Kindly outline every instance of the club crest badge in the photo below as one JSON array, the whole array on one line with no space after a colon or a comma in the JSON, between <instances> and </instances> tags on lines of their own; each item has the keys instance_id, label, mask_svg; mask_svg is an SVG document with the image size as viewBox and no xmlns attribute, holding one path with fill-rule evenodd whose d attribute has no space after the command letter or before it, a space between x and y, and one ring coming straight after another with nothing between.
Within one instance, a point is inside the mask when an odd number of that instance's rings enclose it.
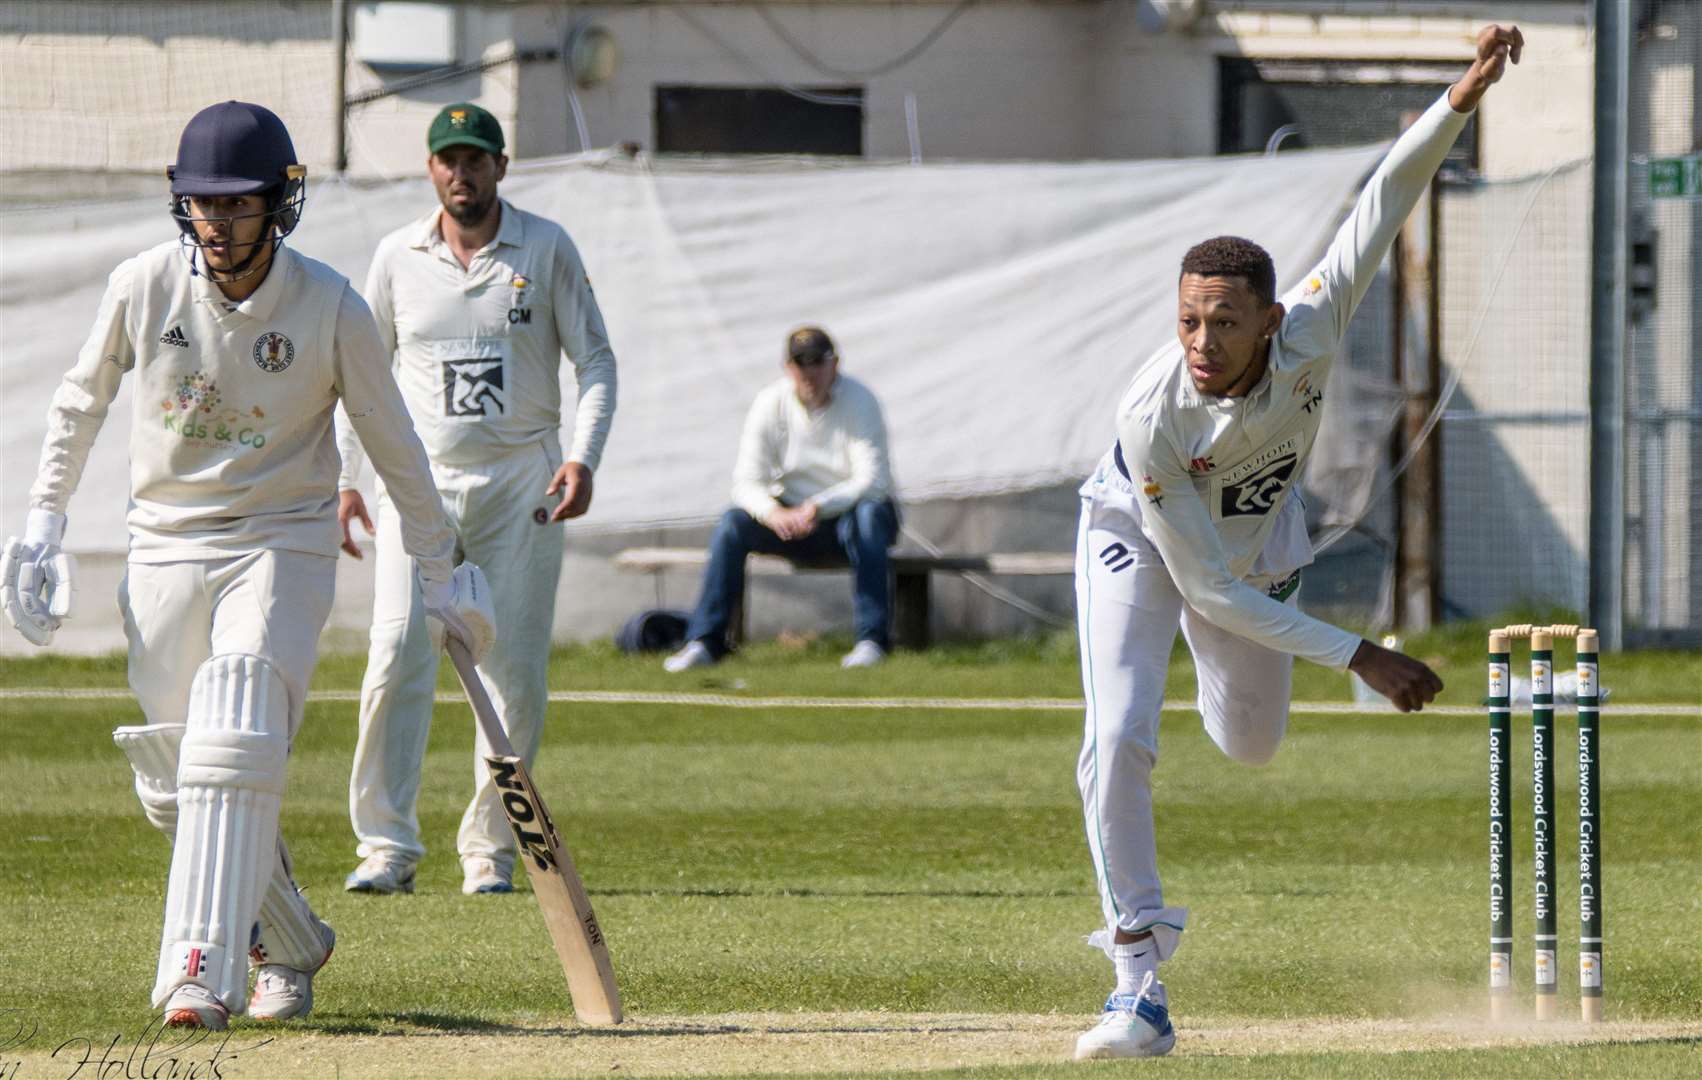
<instances>
[{"instance_id":1,"label":"club crest badge","mask_svg":"<svg viewBox=\"0 0 1702 1080\"><path fill-rule=\"evenodd\" d=\"M293 345L289 338L279 332L267 332L257 339L253 348L253 359L260 369L269 373L278 373L288 368L293 361L294 355Z\"/></svg>"},{"instance_id":2,"label":"club crest badge","mask_svg":"<svg viewBox=\"0 0 1702 1080\"><path fill-rule=\"evenodd\" d=\"M1142 475L1142 492L1155 508L1161 508L1164 495L1162 485L1155 481L1151 475Z\"/></svg>"}]
</instances>

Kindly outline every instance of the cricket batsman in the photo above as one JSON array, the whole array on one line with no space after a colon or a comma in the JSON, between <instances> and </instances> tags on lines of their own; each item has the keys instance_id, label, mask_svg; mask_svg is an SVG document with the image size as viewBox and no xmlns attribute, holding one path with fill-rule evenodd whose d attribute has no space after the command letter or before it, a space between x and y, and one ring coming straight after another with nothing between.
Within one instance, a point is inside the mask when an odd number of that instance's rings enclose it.
<instances>
[{"instance_id":1,"label":"cricket batsman","mask_svg":"<svg viewBox=\"0 0 1702 1080\"><path fill-rule=\"evenodd\" d=\"M493 604L506 631L479 667L508 737L528 765L540 745L548 699L547 669L556 594L564 553L563 522L586 513L616 402L617 366L591 282L574 243L560 225L514 206L497 194L509 161L498 119L474 104L445 105L426 131L427 168L440 204L379 242L364 290L429 460L459 549L489 572ZM349 892L410 893L424 850L416 810L439 656L398 526L398 506L385 484L378 492L374 607L367 669L361 692L360 731L350 782L350 812L361 861L344 882ZM511 893L515 843L484 757L492 751L476 734L473 795L461 821L457 842L466 894ZM356 482L365 433L338 425L343 461L339 514L346 552L361 557L349 531L355 518L375 532ZM563 460L560 373L564 352L573 366L577 393L572 442Z\"/></svg>"},{"instance_id":2,"label":"cricket batsman","mask_svg":"<svg viewBox=\"0 0 1702 1080\"><path fill-rule=\"evenodd\" d=\"M1287 295L1276 297L1273 261L1260 246L1235 236L1210 239L1188 251L1180 266L1176 341L1159 349L1138 372L1117 408L1117 440L1083 488L1076 561L1077 612L1087 712L1077 773L1106 930L1093 936L1114 963L1116 983L1099 1024L1079 1037L1077 1058L1158 1056L1173 1048L1175 1035L1157 966L1172 955L1186 924L1187 909L1166 905L1158 875L1150 786L1168 658L1179 625L1196 663L1199 710L1209 737L1234 761L1257 765L1272 759L1286 731L1293 656L1356 673L1403 711L1420 710L1443 686L1424 664L1300 612L1300 569L1313 560L1302 503L1296 488L1317 434L1331 370L1353 315L1399 230L1484 94L1522 54L1519 29L1492 25L1480 32L1471 68L1400 137L1372 176L1321 262Z\"/></svg>"},{"instance_id":3,"label":"cricket batsman","mask_svg":"<svg viewBox=\"0 0 1702 1080\"><path fill-rule=\"evenodd\" d=\"M123 376L133 374L128 565L119 596L128 642L128 678L148 723L114 731L135 772L135 787L149 821L174 840L153 1003L169 1026L223 1029L234 1012L272 1020L305 1015L312 1007L312 977L331 954L336 937L299 894L278 825L290 746L301 721L319 634L331 608L338 541L334 407L341 400L390 490L428 610L477 655L487 649L496 629L482 576L473 564L452 565L453 539L368 308L342 276L283 245L303 214L305 176L283 121L262 106L229 100L202 110L184 128L170 177L171 211L182 234L121 263L111 275L91 333L51 401L45 444L23 537L8 539L0 563L0 602L13 625L33 644L46 646L72 607L74 564L62 551L68 505Z\"/></svg>"}]
</instances>

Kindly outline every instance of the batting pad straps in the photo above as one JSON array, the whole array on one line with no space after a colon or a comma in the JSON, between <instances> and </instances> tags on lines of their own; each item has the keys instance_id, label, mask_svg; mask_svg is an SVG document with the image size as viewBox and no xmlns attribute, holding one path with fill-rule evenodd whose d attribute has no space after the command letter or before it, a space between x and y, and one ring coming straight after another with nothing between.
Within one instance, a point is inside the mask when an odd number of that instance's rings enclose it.
<instances>
[{"instance_id":1,"label":"batting pad straps","mask_svg":"<svg viewBox=\"0 0 1702 1080\"><path fill-rule=\"evenodd\" d=\"M178 771L178 817L154 1000L158 1008L178 986L194 981L216 995L234 1015L246 1006L247 956L264 892L277 860L278 819L286 772L290 719L289 694L280 676L267 660L252 655L228 654L212 657L199 668L194 679Z\"/></svg>"}]
</instances>

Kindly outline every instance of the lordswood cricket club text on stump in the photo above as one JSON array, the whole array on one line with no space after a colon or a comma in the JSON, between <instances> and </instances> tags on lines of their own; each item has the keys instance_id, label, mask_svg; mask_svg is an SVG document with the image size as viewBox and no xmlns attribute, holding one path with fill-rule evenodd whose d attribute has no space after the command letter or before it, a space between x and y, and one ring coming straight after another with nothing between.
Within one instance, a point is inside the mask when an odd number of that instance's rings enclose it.
<instances>
[{"instance_id":1,"label":"lordswood cricket club text on stump","mask_svg":"<svg viewBox=\"0 0 1702 1080\"><path fill-rule=\"evenodd\" d=\"M1488 642L1489 798L1490 1015L1493 1020L1509 1019L1512 990L1512 900L1513 896L1511 754L1511 641L1527 637L1531 641L1533 891L1535 920L1533 974L1536 1018L1551 1019L1557 1015L1557 937L1556 917L1553 638L1570 637L1576 640L1576 695L1578 714L1578 762L1579 976L1581 1018L1586 1022L1601 1021L1603 984L1600 843L1599 731L1600 697L1598 637L1596 630L1572 625L1534 626L1520 623L1491 631Z\"/></svg>"}]
</instances>

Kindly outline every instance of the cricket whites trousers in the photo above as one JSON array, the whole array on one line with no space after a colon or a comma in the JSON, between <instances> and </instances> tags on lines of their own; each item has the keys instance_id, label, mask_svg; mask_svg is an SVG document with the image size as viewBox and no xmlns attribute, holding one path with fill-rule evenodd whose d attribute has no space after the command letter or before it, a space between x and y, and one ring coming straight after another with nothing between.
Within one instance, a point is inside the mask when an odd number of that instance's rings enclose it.
<instances>
[{"instance_id":1,"label":"cricket whites trousers","mask_svg":"<svg viewBox=\"0 0 1702 1080\"><path fill-rule=\"evenodd\" d=\"M556 593L564 551L563 527L547 519L557 500L544 492L561 462L558 443L552 436L475 466L432 465L432 472L463 557L481 566L490 586L497 623L497 641L477 667L513 746L529 765L536 756L547 705L547 668ZM441 649L441 626L426 618L411 559L402 548L398 516L381 487L377 504L375 590L369 657L361 694L359 738L350 783L350 812L360 857L383 853L415 863L424 855L416 809ZM475 726L474 795L463 816L456 841L461 858L485 856L512 873L514 840L483 757L491 751Z\"/></svg>"},{"instance_id":2,"label":"cricket whites trousers","mask_svg":"<svg viewBox=\"0 0 1702 1080\"><path fill-rule=\"evenodd\" d=\"M307 971L323 963L327 950L316 919L293 881L287 849L280 835L270 856L244 851L242 857L222 861L193 858L200 850L195 837L179 836L179 754L185 745L186 728L195 729L206 717L191 717L192 688L209 670L233 663L261 668L282 686L276 690L283 715L274 721L288 730L274 733L292 743L303 717L306 693L317 658L318 637L333 604L335 559L299 551L261 550L240 556L164 563L130 563L118 596L128 639L128 679L148 722L146 726L120 727L114 737L136 768L136 791L151 822L174 841L172 882L168 885L167 922L154 1004L159 1005L177 984L198 981L222 994L233 1012L242 1012L245 990L241 969L249 952L264 962L279 962ZM222 981L218 972L184 972L173 956L172 889L249 895L240 924L223 928L231 939L222 943L230 958ZM199 742L200 731L191 730L187 742ZM275 787L282 789L281 761ZM266 832L258 822L251 836Z\"/></svg>"},{"instance_id":3,"label":"cricket whites trousers","mask_svg":"<svg viewBox=\"0 0 1702 1080\"><path fill-rule=\"evenodd\" d=\"M1108 931L1152 932L1161 960L1169 958L1186 923L1186 908L1165 907L1158 873L1150 781L1158 753L1158 731L1169 659L1177 630L1181 628L1195 662L1199 688L1197 706L1208 735L1227 756L1246 764L1264 764L1274 756L1286 730L1291 688L1292 657L1218 629L1186 604L1154 547L1143 535L1134 489L1107 455L1083 487L1075 566L1078 627L1086 708L1085 733L1077 771L1088 841ZM1299 568L1312 558L1300 500L1295 496L1279 511L1294 518L1278 524L1248 582L1293 605L1296 601Z\"/></svg>"}]
</instances>

